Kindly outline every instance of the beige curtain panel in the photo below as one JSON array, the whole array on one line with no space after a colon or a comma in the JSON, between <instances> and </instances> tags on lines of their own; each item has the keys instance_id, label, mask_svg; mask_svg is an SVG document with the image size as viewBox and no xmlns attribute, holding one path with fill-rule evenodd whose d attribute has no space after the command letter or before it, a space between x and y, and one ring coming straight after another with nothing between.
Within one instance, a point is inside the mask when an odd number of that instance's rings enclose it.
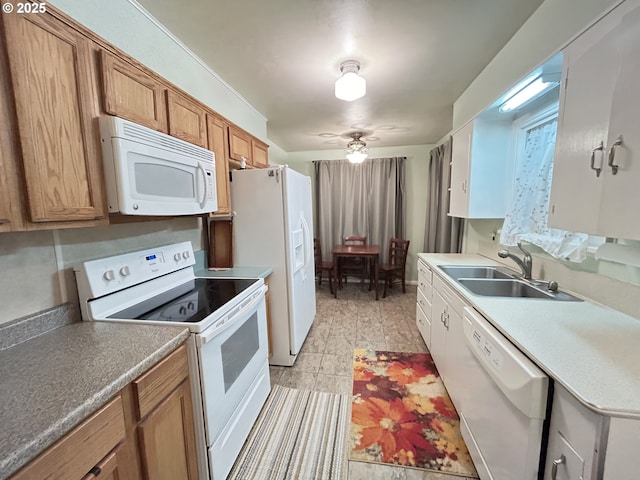
<instances>
[{"instance_id":1,"label":"beige curtain panel","mask_svg":"<svg viewBox=\"0 0 640 480\"><path fill-rule=\"evenodd\" d=\"M316 205L315 231L321 242L323 258L331 258L331 250L334 245L342 243L342 237L349 235L367 236L367 243L380 245L382 249L381 262L386 261L389 240L393 237L404 238L405 228L406 195L405 190L405 157L367 159L363 164L352 164L345 160L322 160L314 162L315 175Z\"/></svg>"},{"instance_id":2,"label":"beige curtain panel","mask_svg":"<svg viewBox=\"0 0 640 480\"><path fill-rule=\"evenodd\" d=\"M460 253L462 247L463 219L448 216L449 206L449 193L451 169L451 153L452 141L451 136L448 141L430 151L428 178L428 191L424 243L424 252L431 253Z\"/></svg>"}]
</instances>

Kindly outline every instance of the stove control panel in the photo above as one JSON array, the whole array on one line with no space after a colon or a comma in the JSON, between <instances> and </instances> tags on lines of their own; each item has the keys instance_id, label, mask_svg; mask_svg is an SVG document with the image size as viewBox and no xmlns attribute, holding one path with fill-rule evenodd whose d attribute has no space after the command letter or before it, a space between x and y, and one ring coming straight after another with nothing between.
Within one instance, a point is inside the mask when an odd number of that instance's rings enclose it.
<instances>
[{"instance_id":1,"label":"stove control panel","mask_svg":"<svg viewBox=\"0 0 640 480\"><path fill-rule=\"evenodd\" d=\"M86 262L75 268L79 289L82 285L86 290L87 298L96 298L149 280L194 265L195 261L191 241L135 252L128 253Z\"/></svg>"}]
</instances>

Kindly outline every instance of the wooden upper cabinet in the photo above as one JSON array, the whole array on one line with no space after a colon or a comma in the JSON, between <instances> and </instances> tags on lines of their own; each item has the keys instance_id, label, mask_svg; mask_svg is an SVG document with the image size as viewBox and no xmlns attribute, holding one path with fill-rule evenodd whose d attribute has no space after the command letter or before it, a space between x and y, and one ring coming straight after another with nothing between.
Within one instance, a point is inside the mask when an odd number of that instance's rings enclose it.
<instances>
[{"instance_id":1,"label":"wooden upper cabinet","mask_svg":"<svg viewBox=\"0 0 640 480\"><path fill-rule=\"evenodd\" d=\"M229 180L229 167L227 159L226 150L227 126L223 120L209 113L207 115L207 128L208 144L207 148L215 153L216 179L218 210L214 213L227 215L231 213L230 191Z\"/></svg>"},{"instance_id":2,"label":"wooden upper cabinet","mask_svg":"<svg viewBox=\"0 0 640 480\"><path fill-rule=\"evenodd\" d=\"M252 157L254 166L260 168L266 168L269 166L268 159L268 145L265 144L255 139L252 139Z\"/></svg>"},{"instance_id":3,"label":"wooden upper cabinet","mask_svg":"<svg viewBox=\"0 0 640 480\"><path fill-rule=\"evenodd\" d=\"M250 134L233 125L228 125L228 139L229 151L228 149L229 158L237 161L238 162L246 161L247 165L253 165L252 156L252 138Z\"/></svg>"},{"instance_id":4,"label":"wooden upper cabinet","mask_svg":"<svg viewBox=\"0 0 640 480\"><path fill-rule=\"evenodd\" d=\"M101 54L103 98L103 107L105 112L137 123L162 132L167 133L167 116L165 96L165 86L160 82L143 71L103 50Z\"/></svg>"},{"instance_id":5,"label":"wooden upper cabinet","mask_svg":"<svg viewBox=\"0 0 640 480\"><path fill-rule=\"evenodd\" d=\"M181 95L176 93L171 90L167 90L167 106L168 114L169 134L181 139L198 145L205 148L207 147L206 115L205 109Z\"/></svg>"},{"instance_id":6,"label":"wooden upper cabinet","mask_svg":"<svg viewBox=\"0 0 640 480\"><path fill-rule=\"evenodd\" d=\"M23 162L13 159L23 170L26 187L26 200L31 222L48 222L98 219L107 216L102 173L97 117L98 108L90 54L91 41L49 14L27 15L2 15L17 122L17 135L20 140Z\"/></svg>"}]
</instances>

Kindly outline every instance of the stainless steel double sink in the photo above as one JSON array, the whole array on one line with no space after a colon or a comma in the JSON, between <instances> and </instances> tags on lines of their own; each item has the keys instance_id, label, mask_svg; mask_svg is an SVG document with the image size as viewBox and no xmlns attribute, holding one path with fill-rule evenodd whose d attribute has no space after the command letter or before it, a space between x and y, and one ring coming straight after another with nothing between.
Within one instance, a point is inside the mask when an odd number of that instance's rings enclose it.
<instances>
[{"instance_id":1,"label":"stainless steel double sink","mask_svg":"<svg viewBox=\"0 0 640 480\"><path fill-rule=\"evenodd\" d=\"M559 301L583 301L580 299L563 291L552 291L547 288L547 282L531 280L526 281L518 278L516 273L512 273L507 268L488 266L477 266L445 265L439 267L444 273L472 294L483 296L521 298L554 300Z\"/></svg>"}]
</instances>

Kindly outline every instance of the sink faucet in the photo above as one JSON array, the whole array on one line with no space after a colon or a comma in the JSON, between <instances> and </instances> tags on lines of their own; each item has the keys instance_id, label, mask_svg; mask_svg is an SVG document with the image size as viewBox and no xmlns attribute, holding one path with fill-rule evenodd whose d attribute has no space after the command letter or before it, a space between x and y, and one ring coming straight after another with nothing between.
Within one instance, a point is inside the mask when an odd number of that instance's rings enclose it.
<instances>
[{"instance_id":1,"label":"sink faucet","mask_svg":"<svg viewBox=\"0 0 640 480\"><path fill-rule=\"evenodd\" d=\"M528 251L522 246L521 242L518 242L517 245L524 255L522 260L517 255L513 254L506 249L500 250L497 255L501 258L509 258L513 260L521 269L522 273L522 277L527 280L531 280L532 262L532 258Z\"/></svg>"}]
</instances>

